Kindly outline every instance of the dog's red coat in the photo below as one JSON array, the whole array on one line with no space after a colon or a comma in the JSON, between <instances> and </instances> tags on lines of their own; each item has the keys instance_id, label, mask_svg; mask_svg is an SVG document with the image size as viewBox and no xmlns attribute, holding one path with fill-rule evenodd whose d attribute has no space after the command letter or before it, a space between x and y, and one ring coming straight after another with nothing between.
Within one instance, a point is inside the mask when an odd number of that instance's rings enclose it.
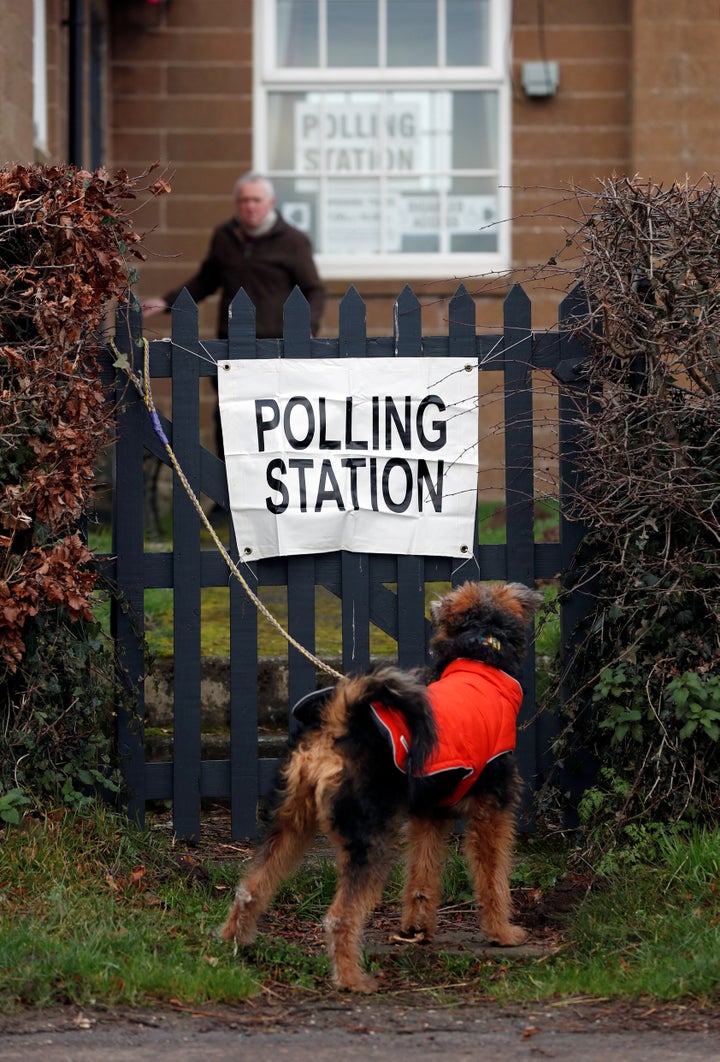
<instances>
[{"instance_id":1,"label":"dog's red coat","mask_svg":"<svg viewBox=\"0 0 720 1062\"><path fill-rule=\"evenodd\" d=\"M516 721L523 694L519 683L506 673L479 661L462 658L449 663L439 680L429 684L428 693L438 731L438 746L424 765L422 776L434 775L446 770L462 768L467 772L452 794L441 802L445 807L457 803L469 790L489 761L505 752L514 751L516 743ZM396 709L374 702L372 707L376 720L391 742L395 765L404 773L411 740L410 730L405 715Z\"/></svg>"}]
</instances>

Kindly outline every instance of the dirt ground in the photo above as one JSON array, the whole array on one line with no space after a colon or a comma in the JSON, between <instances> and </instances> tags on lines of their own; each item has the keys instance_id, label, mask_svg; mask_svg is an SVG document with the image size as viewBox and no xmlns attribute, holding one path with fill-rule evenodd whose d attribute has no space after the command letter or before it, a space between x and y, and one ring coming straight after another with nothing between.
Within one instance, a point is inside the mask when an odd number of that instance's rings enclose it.
<instances>
[{"instance_id":1,"label":"dirt ground","mask_svg":"<svg viewBox=\"0 0 720 1062\"><path fill-rule=\"evenodd\" d=\"M386 957L396 948L389 940L397 925L397 911L377 910L366 938L367 950L388 967L380 997L359 999L328 988L326 992L272 986L259 997L233 1006L189 1006L176 1002L154 1008L62 1007L0 1015L0 1061L42 1059L48 1062L82 1062L106 1055L116 1062L163 1059L185 1060L225 1058L246 1048L262 1059L273 1056L320 1062L340 1057L371 1058L391 1055L400 1060L420 1060L450 1053L454 1059L578 1059L591 1062L616 1058L633 1062L671 1062L699 1059L720 1062L720 1010L687 1005L659 1005L576 998L526 1006L502 1005L478 998L481 986L458 986L458 1002L442 1006L422 988L422 963L432 964L436 949L500 959L505 949L487 948L466 904L443 910L436 946L416 946L413 988ZM530 934L523 951L540 959L563 945L563 916L578 904L592 884L590 877L574 874L548 890L520 889L514 892L516 919ZM202 842L196 846L177 846L178 866L202 879L205 858L239 860L251 851L248 845L228 841L227 822L220 815L204 820ZM263 930L299 944L310 954L323 951L322 929L283 911L269 914ZM163 816L157 816L155 827L165 829Z\"/></svg>"}]
</instances>

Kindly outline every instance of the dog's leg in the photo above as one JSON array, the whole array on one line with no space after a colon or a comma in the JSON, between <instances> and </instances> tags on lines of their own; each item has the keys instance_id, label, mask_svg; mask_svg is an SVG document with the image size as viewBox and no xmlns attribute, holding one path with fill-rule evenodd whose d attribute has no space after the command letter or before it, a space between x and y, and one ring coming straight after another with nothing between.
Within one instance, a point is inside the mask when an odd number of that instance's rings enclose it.
<instances>
[{"instance_id":1,"label":"dog's leg","mask_svg":"<svg viewBox=\"0 0 720 1062\"><path fill-rule=\"evenodd\" d=\"M355 846L351 853L346 846L334 839L338 850L338 884L334 899L325 917L326 940L333 969L334 980L338 987L357 992L371 993L377 990L377 981L362 969L362 934L368 918L381 899L382 891L390 869L394 853L393 847L381 837L375 837L371 845L360 851Z\"/></svg>"},{"instance_id":2,"label":"dog's leg","mask_svg":"<svg viewBox=\"0 0 720 1062\"><path fill-rule=\"evenodd\" d=\"M223 939L241 944L251 943L255 936L258 918L266 911L281 881L289 876L306 851L315 836L317 821L313 792L309 785L301 788L291 787L276 814L270 831L248 871L239 884L228 917L218 933Z\"/></svg>"},{"instance_id":3,"label":"dog's leg","mask_svg":"<svg viewBox=\"0 0 720 1062\"><path fill-rule=\"evenodd\" d=\"M432 940L435 933L441 890L441 876L445 853L445 845L450 826L449 820L421 818L413 815L408 822L408 846L406 880L404 888L400 940L425 943Z\"/></svg>"},{"instance_id":4,"label":"dog's leg","mask_svg":"<svg viewBox=\"0 0 720 1062\"><path fill-rule=\"evenodd\" d=\"M509 885L515 834L514 813L512 808L499 809L493 796L476 798L474 809L469 810L465 834L465 849L467 861L472 875L482 928L490 940L500 945L515 946L523 942L527 935L521 928L510 923L511 901Z\"/></svg>"}]
</instances>

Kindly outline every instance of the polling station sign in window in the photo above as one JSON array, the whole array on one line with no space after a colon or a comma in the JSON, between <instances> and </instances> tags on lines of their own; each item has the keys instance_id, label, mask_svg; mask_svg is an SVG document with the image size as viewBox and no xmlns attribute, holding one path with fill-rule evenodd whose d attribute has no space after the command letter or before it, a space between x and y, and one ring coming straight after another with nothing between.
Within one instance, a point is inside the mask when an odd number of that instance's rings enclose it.
<instances>
[{"instance_id":1,"label":"polling station sign in window","mask_svg":"<svg viewBox=\"0 0 720 1062\"><path fill-rule=\"evenodd\" d=\"M274 92L269 95L270 109L268 118L269 166L284 217L310 236L317 254L338 256L496 252L498 211L496 127L497 95L493 91L395 90L314 91L306 93Z\"/></svg>"},{"instance_id":2,"label":"polling station sign in window","mask_svg":"<svg viewBox=\"0 0 720 1062\"><path fill-rule=\"evenodd\" d=\"M343 550L361 552L463 557L472 554L477 492L478 450L477 361L457 358L283 359L233 360L218 364L219 402L232 518L240 555L246 560Z\"/></svg>"}]
</instances>

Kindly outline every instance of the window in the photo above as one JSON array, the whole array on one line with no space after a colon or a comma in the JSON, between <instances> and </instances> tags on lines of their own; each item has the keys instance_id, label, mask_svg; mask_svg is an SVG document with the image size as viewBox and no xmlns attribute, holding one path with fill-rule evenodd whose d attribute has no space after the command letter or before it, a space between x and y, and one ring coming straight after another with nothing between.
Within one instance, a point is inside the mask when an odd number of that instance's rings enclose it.
<instances>
[{"instance_id":1,"label":"window","mask_svg":"<svg viewBox=\"0 0 720 1062\"><path fill-rule=\"evenodd\" d=\"M255 138L257 167L272 177L285 219L309 233L324 277L378 277L459 276L506 268L509 264L509 227L498 223L509 216L509 117L507 4L500 0L256 0L257 45Z\"/></svg>"}]
</instances>

